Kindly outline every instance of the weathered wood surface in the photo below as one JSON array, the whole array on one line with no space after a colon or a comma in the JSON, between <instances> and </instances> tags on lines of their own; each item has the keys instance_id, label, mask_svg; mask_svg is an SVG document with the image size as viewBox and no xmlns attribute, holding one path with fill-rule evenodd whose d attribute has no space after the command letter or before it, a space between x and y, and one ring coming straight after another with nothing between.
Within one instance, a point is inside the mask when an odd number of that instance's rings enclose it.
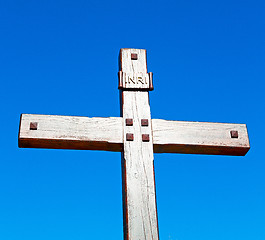
<instances>
[{"instance_id":1,"label":"weathered wood surface","mask_svg":"<svg viewBox=\"0 0 265 240\"><path fill-rule=\"evenodd\" d=\"M246 154L250 147L247 129L245 124L216 123L203 122L170 121L158 119L152 119L152 126L153 130L154 152L157 153L183 153L200 154L223 155L235 155L242 156ZM234 131L232 130L238 131L238 138L231 138L230 131Z\"/></svg>"},{"instance_id":2,"label":"weathered wood surface","mask_svg":"<svg viewBox=\"0 0 265 240\"><path fill-rule=\"evenodd\" d=\"M122 102L121 104L124 128L124 150L122 162L123 169L123 192L124 214L124 239L129 240L142 240L146 239L151 240L159 240L158 231L155 188L153 153L153 145L151 125L151 118L149 102L149 96L147 91L122 91ZM121 49L121 70L127 74L147 73L146 60L146 54L145 50L135 49ZM129 133L132 133L134 137L133 141L127 141L125 136ZM133 119L133 126L125 126L126 119ZM142 139L142 134L149 134L149 141L145 142ZM141 126L141 119L148 119L148 126ZM138 60L131 60L131 53L137 53L138 57Z\"/></svg>"},{"instance_id":3,"label":"weathered wood surface","mask_svg":"<svg viewBox=\"0 0 265 240\"><path fill-rule=\"evenodd\" d=\"M149 74L140 72L138 73L130 73L122 72L123 71L119 72L119 76L120 84L119 88L122 89L136 89L134 90L141 89L147 89L147 91L150 87L150 83L151 79L150 80ZM134 61L136 61L135 59Z\"/></svg>"},{"instance_id":4,"label":"weathered wood surface","mask_svg":"<svg viewBox=\"0 0 265 240\"><path fill-rule=\"evenodd\" d=\"M28 148L75 149L94 150L117 151L123 151L123 119L119 117L105 118L96 118L48 115L22 114L21 119L19 137L19 147ZM181 153L202 154L225 155L237 155L242 156L246 154L250 147L247 129L245 124L217 123L199 122L172 121L157 119L152 120L154 153ZM29 130L30 122L38 122L38 130ZM239 135L238 138L231 138L230 131L237 130Z\"/></svg>"},{"instance_id":5,"label":"weathered wood surface","mask_svg":"<svg viewBox=\"0 0 265 240\"><path fill-rule=\"evenodd\" d=\"M102 150L109 151L122 151L123 142L122 141L123 138L122 133L122 118L100 118L96 117L94 118L69 116L47 115L23 114L22 113L20 122L19 141L19 147L28 148L41 148L64 149ZM30 130L30 122L37 122L37 130Z\"/></svg>"},{"instance_id":6,"label":"weathered wood surface","mask_svg":"<svg viewBox=\"0 0 265 240\"><path fill-rule=\"evenodd\" d=\"M130 64L123 64L122 68L120 69L119 76L119 89L134 90L153 90L152 75L152 73L148 74L147 72L146 51L145 49L121 49L120 54L120 62L130 61Z\"/></svg>"},{"instance_id":7,"label":"weathered wood surface","mask_svg":"<svg viewBox=\"0 0 265 240\"><path fill-rule=\"evenodd\" d=\"M121 111L122 117L106 118L97 118L42 115L22 114L20 123L19 140L19 147L36 148L101 150L122 152L123 195L124 213L124 240L159 240L157 218L154 174L153 153L183 153L229 155L245 155L250 148L249 143L247 129L245 124L212 123L173 121L155 119L151 120L148 90L153 90L152 73L147 74L146 51L142 49L122 49L120 53L120 75L119 88L121 92ZM148 120L148 126L142 124L142 119ZM132 119L133 124L126 124L126 119ZM142 139L143 135L148 135L149 139ZM128 134L133 134L133 138L127 138ZM231 138L231 131L237 133Z\"/></svg>"}]
</instances>

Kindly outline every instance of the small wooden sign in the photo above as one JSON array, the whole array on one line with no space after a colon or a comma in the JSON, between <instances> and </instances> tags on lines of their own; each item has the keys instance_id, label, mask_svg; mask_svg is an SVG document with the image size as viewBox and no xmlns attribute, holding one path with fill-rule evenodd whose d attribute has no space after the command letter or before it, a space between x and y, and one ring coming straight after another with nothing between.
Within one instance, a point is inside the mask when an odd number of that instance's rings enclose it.
<instances>
[{"instance_id":1,"label":"small wooden sign","mask_svg":"<svg viewBox=\"0 0 265 240\"><path fill-rule=\"evenodd\" d=\"M119 74L119 89L143 90L147 90L149 91L153 90L152 77L152 73L128 73L120 71Z\"/></svg>"}]
</instances>

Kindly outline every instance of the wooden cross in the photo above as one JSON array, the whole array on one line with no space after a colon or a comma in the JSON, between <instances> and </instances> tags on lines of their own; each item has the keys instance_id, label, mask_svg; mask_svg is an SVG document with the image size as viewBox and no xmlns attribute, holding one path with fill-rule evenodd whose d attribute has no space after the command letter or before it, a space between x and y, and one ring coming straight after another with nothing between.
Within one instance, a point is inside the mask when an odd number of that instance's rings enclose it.
<instances>
[{"instance_id":1,"label":"wooden cross","mask_svg":"<svg viewBox=\"0 0 265 240\"><path fill-rule=\"evenodd\" d=\"M120 55L119 87L121 95L121 117L99 118L22 114L20 123L19 140L19 147L31 148L71 149L100 150L122 152L124 228L124 240L159 240L157 219L153 153L179 153L225 155L235 155L242 156L246 154L250 148L246 124L235 124L199 122L170 121L158 119L151 119L149 100L149 90L153 90L152 73L147 73L146 50L140 49L121 49Z\"/></svg>"}]
</instances>

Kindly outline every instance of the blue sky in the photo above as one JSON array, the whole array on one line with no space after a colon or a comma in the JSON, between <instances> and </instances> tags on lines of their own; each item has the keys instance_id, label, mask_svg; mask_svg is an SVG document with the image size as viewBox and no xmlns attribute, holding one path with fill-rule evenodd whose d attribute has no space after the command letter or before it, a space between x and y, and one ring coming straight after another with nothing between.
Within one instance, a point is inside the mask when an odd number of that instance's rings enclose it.
<instances>
[{"instance_id":1,"label":"blue sky","mask_svg":"<svg viewBox=\"0 0 265 240\"><path fill-rule=\"evenodd\" d=\"M264 154L265 86L264 81L265 1L208 1L105 1L63 0L29 1L10 0L0 2L0 77L1 81L0 94L1 107L0 172L0 240L49 240L122 239L122 209L120 153L92 151L29 149L18 149L17 142L20 113L29 113L100 117L119 116L118 71L118 56L120 48L147 48L148 70L154 73L154 90L150 95L152 117L173 120L247 123L252 150L244 157L238 157L168 154L155 154L155 165L160 240L265 240L265 169Z\"/></svg>"}]
</instances>

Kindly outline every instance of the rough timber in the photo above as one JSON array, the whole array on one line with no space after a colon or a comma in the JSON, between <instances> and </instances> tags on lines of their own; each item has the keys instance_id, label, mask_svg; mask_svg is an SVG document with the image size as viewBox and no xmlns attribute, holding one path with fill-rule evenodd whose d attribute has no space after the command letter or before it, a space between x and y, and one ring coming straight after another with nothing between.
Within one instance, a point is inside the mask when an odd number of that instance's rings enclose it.
<instances>
[{"instance_id":1,"label":"rough timber","mask_svg":"<svg viewBox=\"0 0 265 240\"><path fill-rule=\"evenodd\" d=\"M19 137L19 147L26 148L70 149L96 150L113 151L118 152L123 151L123 119L119 117L102 118L98 117L91 118L87 117L82 117L49 115L22 114L21 117ZM249 143L246 125L244 124L218 123L200 122L170 121L158 119L151 119L154 153L182 153L201 154L224 155L235 155L242 156L246 154L249 149ZM37 131L29 130L30 122L38 122L38 127ZM233 130L237 130L240 138L231 138L230 133Z\"/></svg>"},{"instance_id":2,"label":"rough timber","mask_svg":"<svg viewBox=\"0 0 265 240\"><path fill-rule=\"evenodd\" d=\"M93 118L83 117L22 114L20 120L19 147L28 148L71 149L117 151L122 152L123 198L124 220L124 240L159 240L157 219L153 153L183 153L200 154L231 155L244 156L250 148L246 125L238 124L199 122L171 121L151 118L149 102L149 90L153 90L152 73L147 73L146 56L146 51L142 49L121 49L120 57L119 87L121 95L121 117L101 118L97 117Z\"/></svg>"}]
</instances>

